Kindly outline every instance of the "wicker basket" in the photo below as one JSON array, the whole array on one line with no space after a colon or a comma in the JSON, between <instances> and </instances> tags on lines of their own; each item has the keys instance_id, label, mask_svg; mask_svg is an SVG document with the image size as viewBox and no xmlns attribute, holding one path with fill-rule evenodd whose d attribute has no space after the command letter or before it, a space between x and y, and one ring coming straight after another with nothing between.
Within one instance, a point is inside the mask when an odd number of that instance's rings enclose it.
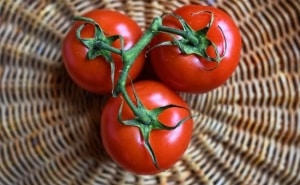
<instances>
[{"instance_id":1,"label":"wicker basket","mask_svg":"<svg viewBox=\"0 0 300 185\"><path fill-rule=\"evenodd\" d=\"M1 105L0 120L0 185L71 184L128 185L132 184L145 185L198 185L202 184L221 185L300 185L300 179L300 17L300 0L294 0L202 0L161 0L157 1L119 0L35 0L0 0L0 101ZM214 91L201 95L181 94L183 98L189 102L193 112L202 115L195 119L195 129L191 143L183 158L169 170L154 176L137 176L121 169L107 156L101 144L99 133L99 114L104 98L86 92L77 87L68 76L63 66L60 48L61 42L72 22L72 17L96 8L108 8L120 10L131 16L144 28L150 23L154 16L158 16L165 12L169 12L182 5L191 3L216 6L224 10L233 17L240 27L243 38L243 51L239 67L227 83Z\"/></svg>"}]
</instances>

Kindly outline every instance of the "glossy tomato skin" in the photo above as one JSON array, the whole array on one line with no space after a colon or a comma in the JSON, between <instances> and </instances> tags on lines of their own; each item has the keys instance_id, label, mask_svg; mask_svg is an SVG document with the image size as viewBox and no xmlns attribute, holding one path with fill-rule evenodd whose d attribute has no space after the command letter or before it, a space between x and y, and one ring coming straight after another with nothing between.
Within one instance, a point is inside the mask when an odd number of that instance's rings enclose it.
<instances>
[{"instance_id":1,"label":"glossy tomato skin","mask_svg":"<svg viewBox=\"0 0 300 185\"><path fill-rule=\"evenodd\" d=\"M188 146L192 134L193 124L193 120L189 119L184 123L175 129L170 131L164 130L155 130L150 133L150 143L157 158L160 169L157 169L152 162L150 156L143 143L143 139L138 128L133 126L126 126L122 124L117 120L119 108L121 104L121 98L111 98L108 101L102 112L101 123L101 136L104 147L111 158L122 167L127 170L137 174L154 174L169 168L180 159ZM134 86L136 91L144 106L151 110L152 109L169 104L175 104L181 106L188 107L188 105L174 92L159 82L151 81L141 81L134 84ZM179 120L189 116L189 111L184 109L176 108L171 108L173 109L166 110L159 116L159 120L163 122L165 125L174 126ZM123 119L133 119L133 114L126 103L124 104L123 111ZM133 97L132 89L129 85L127 89L131 97Z\"/></svg>"},{"instance_id":2,"label":"glossy tomato skin","mask_svg":"<svg viewBox=\"0 0 300 185\"><path fill-rule=\"evenodd\" d=\"M65 36L62 46L62 50L63 60L68 73L78 86L90 92L101 94L111 93L112 89L111 76L110 64L105 61L103 57L98 57L92 60L87 60L86 55L88 50L76 37L76 31L83 22L80 21L75 23ZM89 12L82 16L94 19L100 26L107 36L120 35L124 37L124 49L129 49L137 42L142 35L142 31L135 21L129 17L119 12L111 10L101 9L97 9ZM142 52L137 58L128 75L133 79L137 77L141 70L144 62L144 53ZM119 72L122 68L121 56L114 54L112 56L116 66L115 73L115 82L119 76ZM94 35L94 26L87 24L81 33L81 37L86 38L92 38ZM121 48L120 41L116 40L112 45L117 48Z\"/></svg>"},{"instance_id":3,"label":"glossy tomato skin","mask_svg":"<svg viewBox=\"0 0 300 185\"><path fill-rule=\"evenodd\" d=\"M220 55L225 54L223 58L218 66L214 63L209 62L203 58L195 55L183 55L176 46L162 46L152 50L150 54L152 65L160 80L173 89L180 91L196 93L205 93L218 87L224 83L232 74L238 66L242 44L241 40L241 36L238 28L229 15L219 9L210 6L192 5L187 5L177 9L174 13L179 15L195 30L199 30L205 27L209 23L211 16L207 11L211 12L214 16L214 21L207 35L210 40L216 44ZM181 29L179 22L175 18L170 16L166 16L163 21L164 25L176 28ZM171 40L171 37L163 33L156 36L151 44L152 46L165 41ZM208 52L210 56L215 56L212 48L208 48ZM226 50L224 54L225 42L224 37L226 40Z\"/></svg>"}]
</instances>

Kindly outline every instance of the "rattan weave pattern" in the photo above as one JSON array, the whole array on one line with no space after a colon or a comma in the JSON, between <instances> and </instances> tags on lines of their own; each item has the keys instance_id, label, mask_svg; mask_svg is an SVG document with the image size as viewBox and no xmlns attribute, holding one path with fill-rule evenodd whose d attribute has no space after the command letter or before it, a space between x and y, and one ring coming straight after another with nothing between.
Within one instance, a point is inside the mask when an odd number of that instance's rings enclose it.
<instances>
[{"instance_id":1,"label":"rattan weave pattern","mask_svg":"<svg viewBox=\"0 0 300 185\"><path fill-rule=\"evenodd\" d=\"M300 185L300 16L300 0L294 0L158 0L160 1L116 0L0 0L0 102L1 106L0 117L0 184L6 185L61 184L78 184L121 185L125 184L154 185L207 185ZM108 158L102 147L99 134L99 115L104 98L86 92L77 87L68 76L63 66L60 48L61 42L70 25L74 15L80 15L94 8L107 8L116 9L128 14L144 28L149 24L154 16L158 16L165 12L169 12L182 5L191 3L217 6L230 14L240 27L243 38L243 50L239 67L227 83L214 91L201 95L181 93L182 97L188 101L194 113L201 115L195 119L195 129L191 143L183 158L168 171L154 176L136 176L121 169Z\"/></svg>"}]
</instances>

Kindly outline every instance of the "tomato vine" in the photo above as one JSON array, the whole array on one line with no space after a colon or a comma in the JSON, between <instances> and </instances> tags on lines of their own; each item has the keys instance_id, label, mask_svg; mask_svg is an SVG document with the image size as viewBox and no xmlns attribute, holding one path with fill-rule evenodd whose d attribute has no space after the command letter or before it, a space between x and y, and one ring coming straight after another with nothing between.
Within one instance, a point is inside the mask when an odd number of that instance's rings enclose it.
<instances>
[{"instance_id":1,"label":"tomato vine","mask_svg":"<svg viewBox=\"0 0 300 185\"><path fill-rule=\"evenodd\" d=\"M183 54L194 54L202 57L210 61L218 63L220 62L224 53L220 54L215 44L207 38L207 33L214 20L213 12L207 12L211 15L211 19L207 26L199 30L193 30L189 24L182 18L178 15L174 14L168 14L174 17L180 22L182 29L180 29L164 26L162 20L164 16L154 18L152 23L135 45L129 49L125 50L123 46L123 39L121 35L106 36L100 25L97 22L90 18L84 17L76 17L75 20L79 21L83 21L83 23L77 30L76 34L77 38L88 50L86 57L90 60L100 56L104 58L110 65L111 71L111 82L113 86L112 95L114 97L122 96L122 103L119 109L118 120L125 125L128 125L138 127L144 139L144 145L150 154L152 161L156 168L160 168L153 150L149 141L149 136L152 130L160 129L165 130L171 130L176 128L192 117L191 115L181 120L173 127L167 126L158 120L158 116L164 111L168 109L175 108L185 109L189 112L188 108L172 104L150 110L145 107L134 90L134 99L131 99L126 90L126 81L129 76L129 71L135 60L151 41L156 34L161 33L169 34L174 39L171 41L164 42L154 46L154 48L164 45L174 45L178 47ZM112 53L122 56L123 67L121 71L118 80L115 82L114 76L117 71L115 71L115 64L112 57ZM130 120L123 120L122 115L123 100L127 103L134 114L135 118ZM87 24L94 25L95 33L93 38L84 38L80 35L82 30ZM215 52L215 57L210 57L207 53L208 47L213 47ZM119 49L112 46L112 43L117 40L120 40L121 44L121 48ZM173 35L180 36L178 39Z\"/></svg>"}]
</instances>

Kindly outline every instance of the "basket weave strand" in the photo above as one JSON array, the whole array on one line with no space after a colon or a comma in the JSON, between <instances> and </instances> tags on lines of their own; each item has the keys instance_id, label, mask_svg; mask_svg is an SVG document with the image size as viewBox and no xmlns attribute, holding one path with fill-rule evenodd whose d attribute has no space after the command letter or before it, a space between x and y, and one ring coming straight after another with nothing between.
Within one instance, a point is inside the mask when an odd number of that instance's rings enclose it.
<instances>
[{"instance_id":1,"label":"basket weave strand","mask_svg":"<svg viewBox=\"0 0 300 185\"><path fill-rule=\"evenodd\" d=\"M44 1L0 0L0 102L1 106L0 117L0 184L7 185L59 184L138 185L292 185L300 185L300 32L300 1L270 0L263 1L255 0L187 0L173 1L161 0L157 1L119 0L80 0ZM99 132L99 117L105 98L85 92L77 87L68 76L63 66L60 47L64 36L72 24L72 18L96 8L106 8L118 10L131 16L145 30L155 16L170 12L185 4L198 4L216 6L230 14L240 28L243 40L243 48L240 64L231 78L221 87L208 93L200 95L183 93L179 94L190 104L193 113L199 115L195 120L195 127L190 146L182 158L168 171L152 176L137 176L121 169L106 154L101 143Z\"/></svg>"}]
</instances>

